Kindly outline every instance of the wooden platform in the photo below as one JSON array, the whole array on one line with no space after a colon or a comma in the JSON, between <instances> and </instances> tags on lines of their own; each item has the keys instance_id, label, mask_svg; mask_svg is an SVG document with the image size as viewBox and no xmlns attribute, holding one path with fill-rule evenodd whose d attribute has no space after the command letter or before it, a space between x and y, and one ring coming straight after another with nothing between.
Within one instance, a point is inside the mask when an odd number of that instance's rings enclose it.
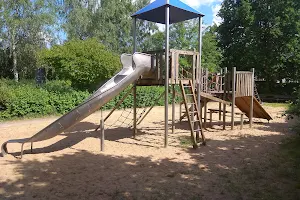
<instances>
[{"instance_id":1,"label":"wooden platform","mask_svg":"<svg viewBox=\"0 0 300 200\"><path fill-rule=\"evenodd\" d=\"M237 97L235 101L235 105L243 112L245 113L248 118L249 116L250 111L250 107L251 97L249 96L246 96L242 97ZM257 100L258 99L254 98L253 117L256 118L267 119L268 121L273 119L272 118L269 114L261 105Z\"/></svg>"}]
</instances>

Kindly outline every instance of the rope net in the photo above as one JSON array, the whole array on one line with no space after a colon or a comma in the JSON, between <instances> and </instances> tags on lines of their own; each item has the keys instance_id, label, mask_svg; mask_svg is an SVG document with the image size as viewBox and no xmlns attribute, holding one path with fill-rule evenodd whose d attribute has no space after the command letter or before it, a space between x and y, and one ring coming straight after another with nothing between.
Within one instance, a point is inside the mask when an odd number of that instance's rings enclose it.
<instances>
[{"instance_id":1,"label":"rope net","mask_svg":"<svg viewBox=\"0 0 300 200\"><path fill-rule=\"evenodd\" d=\"M112 128L121 127L132 128L134 123L134 118L133 99L134 99L133 92L130 92L126 98L124 99L122 103L117 106L117 110L115 110L121 112L121 113L112 123L111 121L113 120L109 120L110 122L111 123L105 122L105 127ZM147 107L143 108L138 108L137 106L136 110L137 116L137 122L141 119L146 112L147 111ZM120 95L119 99L116 99L114 100L120 102L125 95L125 94L121 95ZM107 119L111 119L113 117L111 116ZM138 94L137 97L138 99Z\"/></svg>"}]
</instances>

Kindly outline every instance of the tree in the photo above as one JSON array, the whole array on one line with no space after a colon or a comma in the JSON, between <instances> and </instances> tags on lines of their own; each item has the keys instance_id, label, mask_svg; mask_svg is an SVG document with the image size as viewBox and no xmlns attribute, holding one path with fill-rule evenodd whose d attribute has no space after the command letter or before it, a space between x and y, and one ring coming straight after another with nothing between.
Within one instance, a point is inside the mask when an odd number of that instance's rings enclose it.
<instances>
[{"instance_id":1,"label":"tree","mask_svg":"<svg viewBox=\"0 0 300 200\"><path fill-rule=\"evenodd\" d=\"M255 68L258 76L265 79L270 83L283 79L295 81L300 79L299 38L299 25L300 13L298 0L284 0L280 1L268 0L252 1L254 0L242 0L238 1L232 0L225 0L222 5L219 15L223 18L223 22L218 29L219 43L224 55L222 63L223 67L237 67L243 70L248 70L251 68Z\"/></svg>"},{"instance_id":2,"label":"tree","mask_svg":"<svg viewBox=\"0 0 300 200\"><path fill-rule=\"evenodd\" d=\"M170 29L170 44L171 48L181 49L186 50L198 50L198 32L199 28L198 19L193 19L195 20L191 20L175 24L172 25ZM218 46L216 26L207 27L203 35L202 59L202 66L209 69L211 71L216 71L219 67L222 56L221 51ZM192 59L187 57L187 59L191 59L189 61L185 61L181 59L182 64L185 63L192 62Z\"/></svg>"},{"instance_id":3,"label":"tree","mask_svg":"<svg viewBox=\"0 0 300 200\"><path fill-rule=\"evenodd\" d=\"M38 57L39 65L44 67L53 69L55 77L61 80L70 80L73 86L79 89L87 89L94 90L98 84L110 78L119 70L121 65L119 60L119 56L111 52L103 45L99 43L97 39L91 38L92 39L80 40L72 40L67 42L63 45L56 45L49 49L44 49L38 53Z\"/></svg>"},{"instance_id":4,"label":"tree","mask_svg":"<svg viewBox=\"0 0 300 200\"><path fill-rule=\"evenodd\" d=\"M65 24L64 26L68 36L68 39L79 39L83 40L88 38L95 37L103 44L111 50L115 52L121 53L125 52L130 53L132 50L132 20L130 16L136 11L150 3L150 0L137 0L133 2L132 0L103 0L99 1L91 0L66 0L64 4L64 20ZM153 23L138 20L137 31L137 46L142 49L147 46L146 42L153 32L157 31L157 26Z\"/></svg>"},{"instance_id":5,"label":"tree","mask_svg":"<svg viewBox=\"0 0 300 200\"><path fill-rule=\"evenodd\" d=\"M204 68L208 68L211 71L217 71L220 67L222 56L222 54L220 48L218 47L217 32L217 27L215 24L214 26L208 27L206 29L205 33L203 37L202 57L202 65Z\"/></svg>"},{"instance_id":6,"label":"tree","mask_svg":"<svg viewBox=\"0 0 300 200\"><path fill-rule=\"evenodd\" d=\"M55 7L56 0L22 0L18 1L2 0L0 3L0 37L2 40L2 45L10 50L9 56L12 61L12 70L15 82L19 80L19 69L23 68L20 65L18 68L18 53L21 51L25 44L30 44L40 46L44 44L51 30L50 26L55 22L55 14L56 16Z\"/></svg>"}]
</instances>

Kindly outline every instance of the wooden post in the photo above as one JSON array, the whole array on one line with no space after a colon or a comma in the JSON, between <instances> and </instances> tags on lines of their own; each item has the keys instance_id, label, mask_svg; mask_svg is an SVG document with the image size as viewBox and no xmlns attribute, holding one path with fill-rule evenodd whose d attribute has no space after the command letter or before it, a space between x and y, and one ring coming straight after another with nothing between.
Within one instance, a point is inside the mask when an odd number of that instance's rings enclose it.
<instances>
[{"instance_id":1,"label":"wooden post","mask_svg":"<svg viewBox=\"0 0 300 200\"><path fill-rule=\"evenodd\" d=\"M210 126L212 126L212 122L213 112L212 110L209 111L210 115Z\"/></svg>"},{"instance_id":2,"label":"wooden post","mask_svg":"<svg viewBox=\"0 0 300 200\"><path fill-rule=\"evenodd\" d=\"M222 103L219 103L219 121L221 121L222 115Z\"/></svg>"},{"instance_id":3,"label":"wooden post","mask_svg":"<svg viewBox=\"0 0 300 200\"><path fill-rule=\"evenodd\" d=\"M223 100L226 100L227 96L228 81L227 80L227 68L225 68L224 71L224 87ZM226 104L223 104L223 130L227 129L226 128Z\"/></svg>"},{"instance_id":4,"label":"wooden post","mask_svg":"<svg viewBox=\"0 0 300 200\"><path fill-rule=\"evenodd\" d=\"M250 128L252 128L253 122L253 117L254 101L254 83L255 85L254 75L255 71L253 67L251 70L252 74L252 78L251 91L251 96L250 109L249 118L250 122L249 120L250 124Z\"/></svg>"},{"instance_id":5,"label":"wooden post","mask_svg":"<svg viewBox=\"0 0 300 200\"><path fill-rule=\"evenodd\" d=\"M223 69L220 70L220 74L219 87L219 91L222 91L223 89L223 77L224 73L223 75Z\"/></svg>"},{"instance_id":6,"label":"wooden post","mask_svg":"<svg viewBox=\"0 0 300 200\"><path fill-rule=\"evenodd\" d=\"M223 90L222 86L223 84L223 77L222 79L223 75L223 69L221 69L220 72L219 87L218 88L219 92ZM219 103L219 121L221 121L222 117L222 110L221 112L222 108L222 103Z\"/></svg>"},{"instance_id":7,"label":"wooden post","mask_svg":"<svg viewBox=\"0 0 300 200\"><path fill-rule=\"evenodd\" d=\"M100 122L101 126L101 132L100 136L101 140L100 138L101 146L101 150L103 153L104 149L104 142L105 138L104 127L103 112L101 108L101 124Z\"/></svg>"},{"instance_id":8,"label":"wooden post","mask_svg":"<svg viewBox=\"0 0 300 200\"><path fill-rule=\"evenodd\" d=\"M240 130L244 129L243 128L244 115L245 114L241 113L241 119Z\"/></svg>"},{"instance_id":9,"label":"wooden post","mask_svg":"<svg viewBox=\"0 0 300 200\"><path fill-rule=\"evenodd\" d=\"M231 130L235 129L234 128L234 122L235 118L234 120L235 114L235 102L236 86L236 67L233 67L232 70L232 100L231 115Z\"/></svg>"},{"instance_id":10,"label":"wooden post","mask_svg":"<svg viewBox=\"0 0 300 200\"><path fill-rule=\"evenodd\" d=\"M207 127L207 123L206 125L207 121L207 99L205 99L204 102L204 129L208 128Z\"/></svg>"},{"instance_id":11,"label":"wooden post","mask_svg":"<svg viewBox=\"0 0 300 200\"><path fill-rule=\"evenodd\" d=\"M208 71L207 67L205 71L206 77L206 82L205 80L206 84L206 92L209 93L210 89L209 91L208 84Z\"/></svg>"},{"instance_id":12,"label":"wooden post","mask_svg":"<svg viewBox=\"0 0 300 200\"><path fill-rule=\"evenodd\" d=\"M180 114L179 117L179 121L182 122L182 117L181 119L182 115L182 102L180 102L180 112L179 110Z\"/></svg>"}]
</instances>

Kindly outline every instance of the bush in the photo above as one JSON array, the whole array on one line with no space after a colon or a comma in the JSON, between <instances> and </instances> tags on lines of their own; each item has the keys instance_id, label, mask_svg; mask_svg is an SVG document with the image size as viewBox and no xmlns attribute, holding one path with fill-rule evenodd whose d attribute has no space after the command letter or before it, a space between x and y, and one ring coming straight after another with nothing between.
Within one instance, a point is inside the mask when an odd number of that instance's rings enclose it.
<instances>
[{"instance_id":1,"label":"bush","mask_svg":"<svg viewBox=\"0 0 300 200\"><path fill-rule=\"evenodd\" d=\"M33 82L27 82L15 83L12 81L0 80L0 119L8 119L24 117L43 116L54 114L63 114L69 111L81 103L85 99L89 96L88 92L81 91L77 91L70 87L70 82L60 81L52 81L48 82L45 86L41 87L36 86ZM55 90L55 86L60 86L58 87Z\"/></svg>"},{"instance_id":2,"label":"bush","mask_svg":"<svg viewBox=\"0 0 300 200\"><path fill-rule=\"evenodd\" d=\"M120 69L121 65L119 60L119 56L110 52L106 49L104 45L100 44L96 39L88 39L86 40L75 40L67 42L64 45L60 46L59 45L55 46L50 49L45 49L38 53L38 61L39 65L45 67L53 69L54 76L58 79L63 80L69 80L72 82L72 86L78 89L87 89L92 90L96 89L95 87L105 80L109 79L111 77Z\"/></svg>"},{"instance_id":3,"label":"bush","mask_svg":"<svg viewBox=\"0 0 300 200\"><path fill-rule=\"evenodd\" d=\"M71 87L71 81L48 81L44 86L38 86L32 81L23 81L18 83L0 78L0 120L4 120L16 118L45 116L58 114L60 115L70 111L85 100L91 94L86 91L78 91ZM137 107L149 107L153 105L155 101L164 91L164 87L154 86L150 87L137 87ZM129 87L103 106L103 109L112 109L123 97L131 87ZM133 95L129 95L119 107L121 109L133 107ZM161 98L156 105L159 106L164 106L164 98ZM181 101L180 96L176 96L176 102ZM171 103L171 93L169 99L169 103ZM178 86L175 90L179 90Z\"/></svg>"},{"instance_id":4,"label":"bush","mask_svg":"<svg viewBox=\"0 0 300 200\"><path fill-rule=\"evenodd\" d=\"M294 93L296 97L296 98L289 106L288 111L287 109L287 114L291 116L292 115L300 117L300 88Z\"/></svg>"}]
</instances>

